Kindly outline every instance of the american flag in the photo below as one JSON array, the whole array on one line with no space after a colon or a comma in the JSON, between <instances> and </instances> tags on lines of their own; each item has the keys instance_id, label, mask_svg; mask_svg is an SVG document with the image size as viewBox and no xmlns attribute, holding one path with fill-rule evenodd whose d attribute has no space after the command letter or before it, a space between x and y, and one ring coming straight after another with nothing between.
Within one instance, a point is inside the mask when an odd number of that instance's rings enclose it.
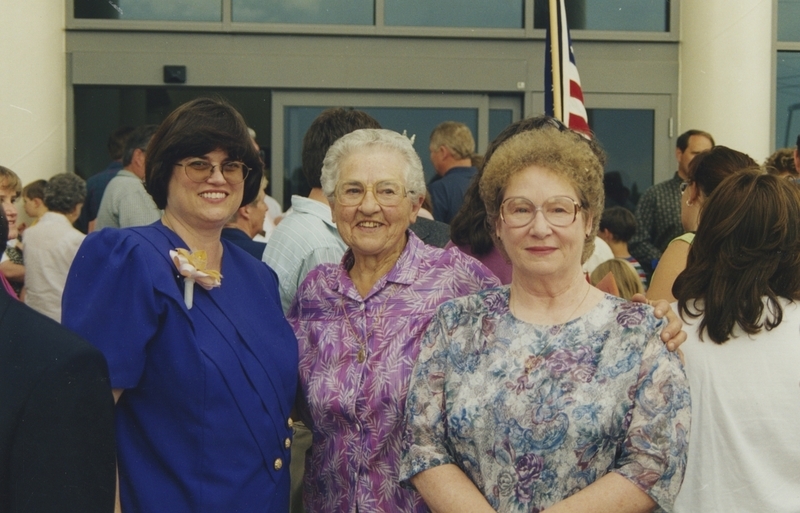
<instances>
[{"instance_id":1,"label":"american flag","mask_svg":"<svg viewBox=\"0 0 800 513\"><path fill-rule=\"evenodd\" d=\"M564 0L550 0L550 22L547 27L545 66L545 109L547 114L557 118L570 128L591 136L591 131L588 125L588 118L584 103L583 95L566 19Z\"/></svg>"}]
</instances>

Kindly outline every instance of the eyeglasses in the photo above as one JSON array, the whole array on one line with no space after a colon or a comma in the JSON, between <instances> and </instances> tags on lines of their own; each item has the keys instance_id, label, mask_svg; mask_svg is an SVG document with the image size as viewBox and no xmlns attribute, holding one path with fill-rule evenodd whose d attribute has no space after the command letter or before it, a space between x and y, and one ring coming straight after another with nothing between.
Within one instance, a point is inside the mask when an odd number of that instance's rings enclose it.
<instances>
[{"instance_id":1,"label":"eyeglasses","mask_svg":"<svg viewBox=\"0 0 800 513\"><path fill-rule=\"evenodd\" d=\"M554 196L546 200L539 208L526 198L518 197L511 197L504 200L500 207L500 215L505 224L512 228L523 227L532 222L537 212L541 211L546 221L553 226L564 227L573 223L577 216L578 211L582 208L581 204L567 196Z\"/></svg>"},{"instance_id":2,"label":"eyeglasses","mask_svg":"<svg viewBox=\"0 0 800 513\"><path fill-rule=\"evenodd\" d=\"M682 181L680 185L680 193L683 194L686 190L690 184L690 183L686 181Z\"/></svg>"},{"instance_id":3,"label":"eyeglasses","mask_svg":"<svg viewBox=\"0 0 800 513\"><path fill-rule=\"evenodd\" d=\"M335 191L335 196L336 202L344 206L357 206L361 204L365 197L367 190L371 189L376 201L381 205L387 207L393 207L399 205L408 193L403 185L397 182L389 181L385 181L379 182L373 185L366 185L357 181L348 181L339 184Z\"/></svg>"},{"instance_id":4,"label":"eyeglasses","mask_svg":"<svg viewBox=\"0 0 800 513\"><path fill-rule=\"evenodd\" d=\"M249 174L250 168L240 161L229 161L218 164L213 164L204 160L198 159L183 163L176 164L182 166L188 179L196 183L201 183L207 181L213 174L214 168L219 167L223 177L228 184L235 185L243 182Z\"/></svg>"}]
</instances>

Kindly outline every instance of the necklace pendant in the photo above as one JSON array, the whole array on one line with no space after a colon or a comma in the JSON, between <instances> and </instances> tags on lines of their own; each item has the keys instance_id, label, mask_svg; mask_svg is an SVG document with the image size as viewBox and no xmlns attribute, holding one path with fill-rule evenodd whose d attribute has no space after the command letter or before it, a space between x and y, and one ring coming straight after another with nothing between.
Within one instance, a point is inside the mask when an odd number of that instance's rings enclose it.
<instances>
[{"instance_id":1,"label":"necklace pendant","mask_svg":"<svg viewBox=\"0 0 800 513\"><path fill-rule=\"evenodd\" d=\"M358 352L357 355L357 359L358 363L364 363L366 356L365 351L363 347L361 347Z\"/></svg>"}]
</instances>

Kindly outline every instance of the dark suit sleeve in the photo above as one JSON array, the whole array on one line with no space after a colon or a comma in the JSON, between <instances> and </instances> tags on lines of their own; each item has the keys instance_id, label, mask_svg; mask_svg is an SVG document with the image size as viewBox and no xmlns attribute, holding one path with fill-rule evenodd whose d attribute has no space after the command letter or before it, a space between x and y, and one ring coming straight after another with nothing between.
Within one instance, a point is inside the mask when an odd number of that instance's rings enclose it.
<instances>
[{"instance_id":1,"label":"dark suit sleeve","mask_svg":"<svg viewBox=\"0 0 800 513\"><path fill-rule=\"evenodd\" d=\"M73 352L45 370L34 387L21 413L18 434L11 452L11 481L10 485L12 512L44 512L109 513L113 511L115 490L115 452L113 422L113 399L110 388L106 363L101 353L87 346L85 349Z\"/></svg>"}]
</instances>

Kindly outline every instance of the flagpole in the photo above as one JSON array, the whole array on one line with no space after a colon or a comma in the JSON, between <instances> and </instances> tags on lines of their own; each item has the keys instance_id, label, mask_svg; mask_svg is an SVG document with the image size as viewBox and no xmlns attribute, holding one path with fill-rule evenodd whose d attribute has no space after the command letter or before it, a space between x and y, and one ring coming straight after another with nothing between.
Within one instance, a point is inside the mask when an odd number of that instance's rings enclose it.
<instances>
[{"instance_id":1,"label":"flagpole","mask_svg":"<svg viewBox=\"0 0 800 513\"><path fill-rule=\"evenodd\" d=\"M559 53L559 33L557 0L549 0L551 63L551 68L553 92L554 117L563 122L562 95L561 86L562 88L561 73L561 57Z\"/></svg>"}]
</instances>

